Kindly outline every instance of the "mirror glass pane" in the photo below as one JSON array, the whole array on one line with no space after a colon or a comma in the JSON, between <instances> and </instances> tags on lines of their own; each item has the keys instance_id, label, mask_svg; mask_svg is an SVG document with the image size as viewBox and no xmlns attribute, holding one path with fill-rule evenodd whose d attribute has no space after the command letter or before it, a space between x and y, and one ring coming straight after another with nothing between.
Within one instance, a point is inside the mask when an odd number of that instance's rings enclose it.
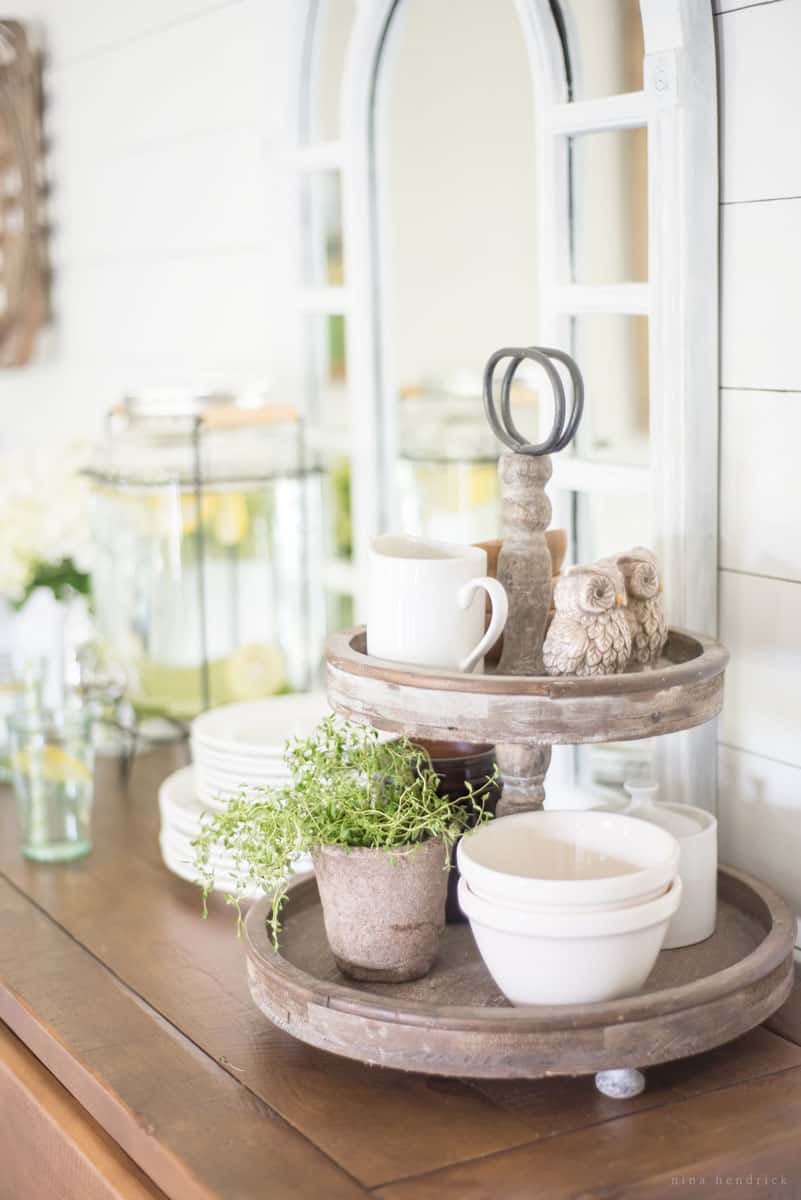
<instances>
[{"instance_id":1,"label":"mirror glass pane","mask_svg":"<svg viewBox=\"0 0 801 1200\"><path fill-rule=\"evenodd\" d=\"M590 285L648 281L648 265L647 130L643 127L584 135L571 139L571 156L574 214L573 245L574 282Z\"/></svg>"},{"instance_id":2,"label":"mirror glass pane","mask_svg":"<svg viewBox=\"0 0 801 1200\"><path fill-rule=\"evenodd\" d=\"M576 441L577 452L584 458L624 465L648 465L649 455L648 318L643 316L587 314L572 318L572 352L582 370L586 389L586 405Z\"/></svg>"},{"instance_id":3,"label":"mirror glass pane","mask_svg":"<svg viewBox=\"0 0 801 1200\"><path fill-rule=\"evenodd\" d=\"M620 495L616 494L594 493L590 495L580 493L577 497L577 518L578 532L577 561L591 562L637 545L651 545L653 540L650 496L635 494Z\"/></svg>"},{"instance_id":4,"label":"mirror glass pane","mask_svg":"<svg viewBox=\"0 0 801 1200\"><path fill-rule=\"evenodd\" d=\"M305 176L302 182L303 205L302 214L305 230L306 259L304 264L305 282L313 287L338 286L344 283L341 186L341 176L339 171L314 172Z\"/></svg>"},{"instance_id":5,"label":"mirror glass pane","mask_svg":"<svg viewBox=\"0 0 801 1200\"><path fill-rule=\"evenodd\" d=\"M573 100L581 100L641 90L643 86L643 33L638 0L562 0L561 7L570 50L570 60Z\"/></svg>"},{"instance_id":6,"label":"mirror glass pane","mask_svg":"<svg viewBox=\"0 0 801 1200\"><path fill-rule=\"evenodd\" d=\"M345 321L342 315L321 313L307 316L306 341L309 352L306 364L306 406L311 450L324 473L325 502L324 507L324 546L327 559L349 560L352 552L351 469L347 448L351 441L347 397L347 366Z\"/></svg>"},{"instance_id":7,"label":"mirror glass pane","mask_svg":"<svg viewBox=\"0 0 801 1200\"><path fill-rule=\"evenodd\" d=\"M576 748L578 782L580 787L597 795L624 802L628 799L622 784L628 781L649 781L653 775L655 760L655 739L646 739L641 741L609 743Z\"/></svg>"},{"instance_id":8,"label":"mirror glass pane","mask_svg":"<svg viewBox=\"0 0 801 1200\"><path fill-rule=\"evenodd\" d=\"M404 0L395 11L379 75L376 113L377 221L381 251L383 377L398 421L400 508L405 529L432 536L482 538L497 531L497 487L491 466L498 449L485 424L481 402L481 371L490 353L503 344L525 344L537 341L536 153L534 112L528 57L513 0L460 0L457 22L451 0Z\"/></svg>"}]
</instances>

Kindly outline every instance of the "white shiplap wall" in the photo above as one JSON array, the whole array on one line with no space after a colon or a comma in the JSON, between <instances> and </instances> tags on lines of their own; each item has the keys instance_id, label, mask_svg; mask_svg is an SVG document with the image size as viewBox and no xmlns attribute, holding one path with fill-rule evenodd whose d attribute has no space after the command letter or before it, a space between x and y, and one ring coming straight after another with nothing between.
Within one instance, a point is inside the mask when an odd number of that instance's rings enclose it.
<instances>
[{"instance_id":1,"label":"white shiplap wall","mask_svg":"<svg viewBox=\"0 0 801 1200\"><path fill-rule=\"evenodd\" d=\"M30 367L0 373L0 445L96 432L101 416L125 389L177 383L255 386L287 375L282 313L291 276L290 210L292 190L287 151L289 96L288 30L291 8L284 0L68 0L15 0L14 15L32 24L47 52L45 80L55 320Z\"/></svg>"},{"instance_id":2,"label":"white shiplap wall","mask_svg":"<svg viewBox=\"0 0 801 1200\"><path fill-rule=\"evenodd\" d=\"M801 915L801 333L801 76L797 64L801 35L801 0L770 0L761 4L719 0L715 3L720 71L721 155L721 334L720 635L732 651L720 737L719 809L722 857L754 872L777 886Z\"/></svg>"}]
</instances>

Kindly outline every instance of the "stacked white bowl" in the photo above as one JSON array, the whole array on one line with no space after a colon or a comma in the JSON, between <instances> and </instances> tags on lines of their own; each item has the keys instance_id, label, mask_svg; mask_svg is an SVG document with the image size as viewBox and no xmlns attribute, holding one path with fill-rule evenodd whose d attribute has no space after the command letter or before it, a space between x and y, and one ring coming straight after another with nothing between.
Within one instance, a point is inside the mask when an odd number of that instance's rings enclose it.
<instances>
[{"instance_id":1,"label":"stacked white bowl","mask_svg":"<svg viewBox=\"0 0 801 1200\"><path fill-rule=\"evenodd\" d=\"M681 898L678 842L669 832L635 818L595 811L536 811L498 818L463 838L458 846L459 899L487 968L506 997L516 1005L580 1004L608 1001L640 990L651 972Z\"/></svg>"},{"instance_id":2,"label":"stacked white bowl","mask_svg":"<svg viewBox=\"0 0 801 1200\"><path fill-rule=\"evenodd\" d=\"M283 760L287 739L308 736L330 709L323 693L307 693L267 698L211 709L194 720L191 731L193 765L175 772L164 781L159 792L161 822L160 849L165 865L177 876L197 883L192 842L199 832L203 811L221 812L231 797L247 789L281 786L289 782L289 773ZM238 885L233 854L222 847L212 851L211 862L215 870L215 890L253 896ZM310 870L310 859L296 864L296 870Z\"/></svg>"}]
</instances>

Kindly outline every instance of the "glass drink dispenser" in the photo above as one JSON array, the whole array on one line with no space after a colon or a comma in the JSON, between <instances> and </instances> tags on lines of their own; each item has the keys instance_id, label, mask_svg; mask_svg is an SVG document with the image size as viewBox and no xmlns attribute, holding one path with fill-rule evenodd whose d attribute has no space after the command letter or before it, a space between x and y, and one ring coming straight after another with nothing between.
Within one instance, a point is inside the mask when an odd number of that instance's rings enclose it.
<instances>
[{"instance_id":1,"label":"glass drink dispenser","mask_svg":"<svg viewBox=\"0 0 801 1200\"><path fill-rule=\"evenodd\" d=\"M399 448L397 474L400 526L405 532L429 538L465 543L497 538L500 533L500 496L497 472L500 443L494 438L484 417L481 376L469 370L460 370L402 389L399 399ZM537 394L533 387L516 382L512 391L517 412L530 424L535 420Z\"/></svg>"},{"instance_id":2,"label":"glass drink dispenser","mask_svg":"<svg viewBox=\"0 0 801 1200\"><path fill-rule=\"evenodd\" d=\"M126 672L129 698L140 716L186 721L207 707L310 687L319 661L324 632L320 582L321 494L319 471L307 461L302 422L292 408L242 406L233 396L129 398L109 415L105 440L97 447L93 463L94 604L98 631Z\"/></svg>"}]
</instances>

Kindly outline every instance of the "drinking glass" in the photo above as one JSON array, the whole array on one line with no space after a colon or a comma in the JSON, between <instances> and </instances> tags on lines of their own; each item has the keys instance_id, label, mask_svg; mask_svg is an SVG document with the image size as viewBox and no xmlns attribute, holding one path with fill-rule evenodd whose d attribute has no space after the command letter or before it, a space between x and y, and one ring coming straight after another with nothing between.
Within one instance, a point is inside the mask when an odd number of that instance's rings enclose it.
<instances>
[{"instance_id":1,"label":"drinking glass","mask_svg":"<svg viewBox=\"0 0 801 1200\"><path fill-rule=\"evenodd\" d=\"M41 710L46 670L46 660L39 658L28 658L16 663L9 657L4 656L0 661L0 783L12 783L14 777L11 765L9 723L15 713L26 713Z\"/></svg>"},{"instance_id":2,"label":"drinking glass","mask_svg":"<svg viewBox=\"0 0 801 1200\"><path fill-rule=\"evenodd\" d=\"M93 796L93 772L94 758L90 719L84 712L58 714L44 713L18 713L9 719L11 757L23 855L38 862L60 862L73 860L89 853L91 849L90 818Z\"/></svg>"}]
</instances>

